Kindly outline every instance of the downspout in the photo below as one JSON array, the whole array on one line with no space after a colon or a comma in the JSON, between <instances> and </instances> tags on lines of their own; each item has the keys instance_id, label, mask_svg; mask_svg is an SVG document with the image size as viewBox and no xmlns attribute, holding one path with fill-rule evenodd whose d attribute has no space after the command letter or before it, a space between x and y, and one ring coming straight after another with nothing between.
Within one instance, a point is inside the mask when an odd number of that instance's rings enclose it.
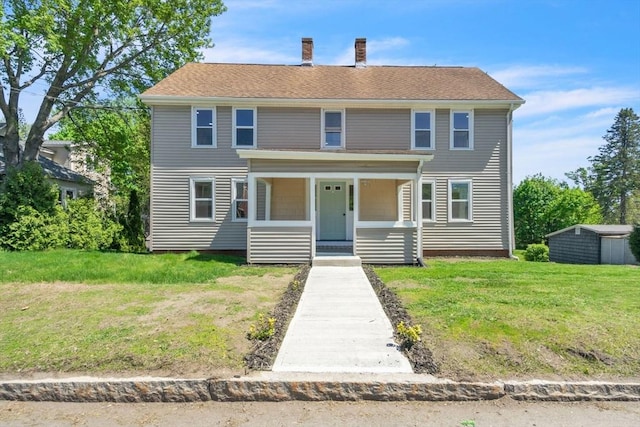
<instances>
[{"instance_id":1,"label":"downspout","mask_svg":"<svg viewBox=\"0 0 640 427\"><path fill-rule=\"evenodd\" d=\"M508 252L509 258L517 260L520 259L512 253L515 247L513 201L513 183L512 160L512 114L514 110L514 105L513 102L510 106L506 116L507 124L507 188L508 210Z\"/></svg>"},{"instance_id":2,"label":"downspout","mask_svg":"<svg viewBox=\"0 0 640 427\"><path fill-rule=\"evenodd\" d=\"M422 230L422 217L420 208L422 203L419 196L422 191L421 187L422 177L422 171L424 164L424 160L420 160L417 170L416 184L416 188L414 192L413 197L415 198L413 211L414 211L417 230L416 243L417 243L416 252L416 261L419 266L424 267L425 265L422 258L423 256L422 239L423 241Z\"/></svg>"}]
</instances>

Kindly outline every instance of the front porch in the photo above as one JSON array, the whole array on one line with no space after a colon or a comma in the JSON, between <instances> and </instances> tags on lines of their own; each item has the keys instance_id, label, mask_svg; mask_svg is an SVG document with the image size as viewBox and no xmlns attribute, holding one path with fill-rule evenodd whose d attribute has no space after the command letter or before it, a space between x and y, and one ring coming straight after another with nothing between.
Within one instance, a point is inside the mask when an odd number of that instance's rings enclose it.
<instances>
[{"instance_id":1,"label":"front porch","mask_svg":"<svg viewBox=\"0 0 640 427\"><path fill-rule=\"evenodd\" d=\"M294 152L292 159L282 157L283 151L238 150L241 157L249 158L248 189L247 257L248 263L321 263L329 257L351 257L367 263L390 264L412 264L421 254L421 179L423 162L430 159L430 155L406 154L397 159L398 154L352 154L348 160L343 153L311 152Z\"/></svg>"}]
</instances>

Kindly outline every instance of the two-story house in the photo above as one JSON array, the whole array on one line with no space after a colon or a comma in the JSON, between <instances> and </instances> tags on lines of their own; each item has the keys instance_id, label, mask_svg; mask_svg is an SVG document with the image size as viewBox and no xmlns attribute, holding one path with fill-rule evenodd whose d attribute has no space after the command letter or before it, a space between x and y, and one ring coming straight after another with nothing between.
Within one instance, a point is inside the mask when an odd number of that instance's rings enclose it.
<instances>
[{"instance_id":1,"label":"two-story house","mask_svg":"<svg viewBox=\"0 0 640 427\"><path fill-rule=\"evenodd\" d=\"M151 247L153 251L200 250L245 252L249 263L282 263L309 262L321 253L339 248L369 263L411 263L426 255L480 255L509 256L513 248L511 132L513 111L525 102L478 68L423 66L370 66L366 64L366 39L356 39L354 66L320 66L313 63L313 41L303 38L301 65L270 65L189 63L142 94L140 98L152 108Z\"/></svg>"}]
</instances>

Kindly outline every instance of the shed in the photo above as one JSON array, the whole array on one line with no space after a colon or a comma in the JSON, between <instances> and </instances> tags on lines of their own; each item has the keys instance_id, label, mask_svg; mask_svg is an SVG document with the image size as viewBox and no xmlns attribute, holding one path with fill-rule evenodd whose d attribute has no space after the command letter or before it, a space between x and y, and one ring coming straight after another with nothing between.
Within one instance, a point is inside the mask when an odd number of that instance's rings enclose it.
<instances>
[{"instance_id":1,"label":"shed","mask_svg":"<svg viewBox=\"0 0 640 427\"><path fill-rule=\"evenodd\" d=\"M633 225L592 225L578 224L546 235L549 243L549 259L554 262L580 264L638 264L630 249L629 242L629 236L633 229Z\"/></svg>"}]
</instances>

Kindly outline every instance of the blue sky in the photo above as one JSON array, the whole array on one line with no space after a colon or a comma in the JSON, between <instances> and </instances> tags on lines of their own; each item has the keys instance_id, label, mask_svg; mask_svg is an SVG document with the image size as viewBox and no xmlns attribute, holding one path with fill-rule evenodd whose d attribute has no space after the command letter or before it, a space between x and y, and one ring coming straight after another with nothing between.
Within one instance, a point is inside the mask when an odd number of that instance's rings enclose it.
<instances>
[{"instance_id":1,"label":"blue sky","mask_svg":"<svg viewBox=\"0 0 640 427\"><path fill-rule=\"evenodd\" d=\"M212 20L212 36L215 46L204 52L206 62L300 64L301 37L312 37L314 41L314 63L352 65L354 61L353 45L356 37L367 37L367 63L378 65L454 65L479 67L527 101L514 115L514 182L536 173L563 180L564 173L589 164L586 157L595 155L620 108L631 107L640 115L640 0L455 0L391 1L367 0L226 0L228 11Z\"/></svg>"}]
</instances>

